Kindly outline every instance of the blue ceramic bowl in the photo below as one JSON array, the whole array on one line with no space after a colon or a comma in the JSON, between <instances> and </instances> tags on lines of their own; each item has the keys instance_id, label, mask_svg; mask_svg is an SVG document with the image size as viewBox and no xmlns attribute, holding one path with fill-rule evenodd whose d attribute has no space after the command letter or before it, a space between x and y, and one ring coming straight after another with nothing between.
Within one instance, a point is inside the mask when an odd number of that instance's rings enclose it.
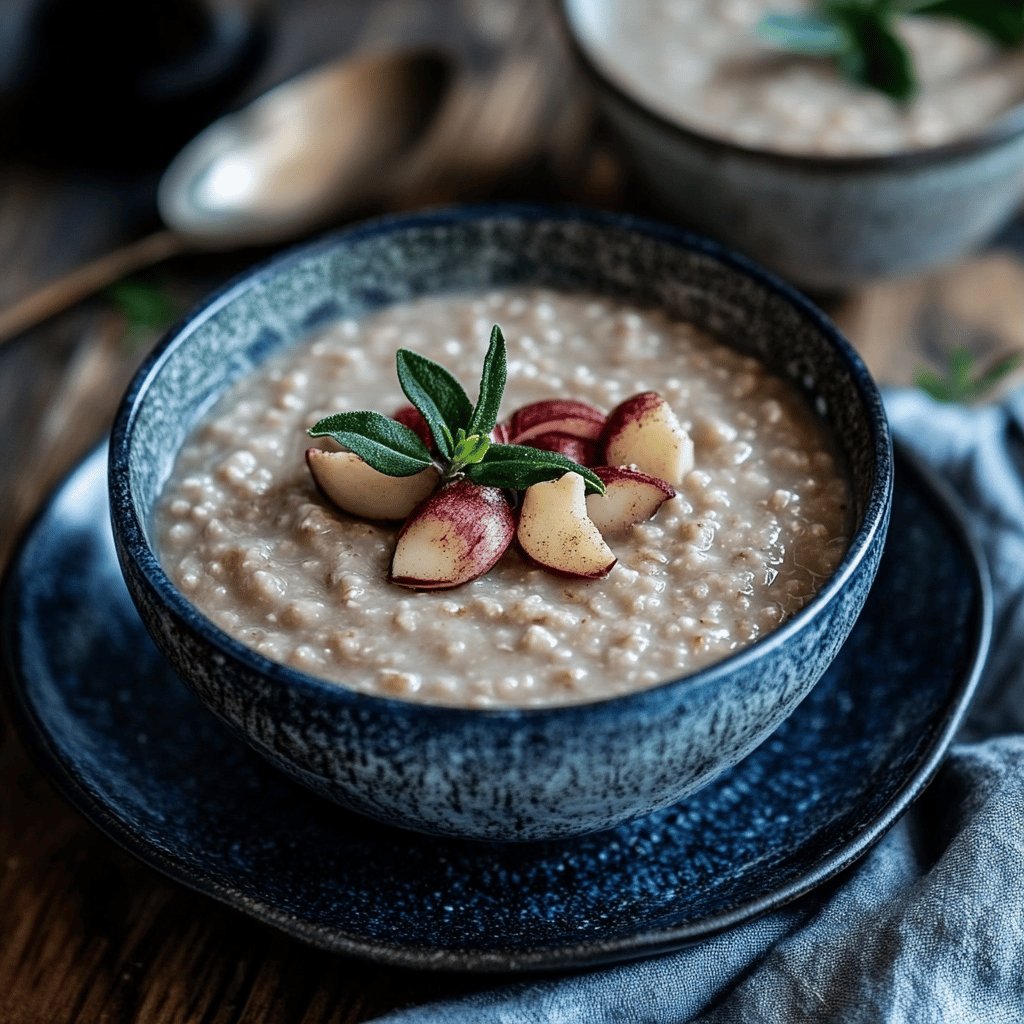
<instances>
[{"instance_id":1,"label":"blue ceramic bowl","mask_svg":"<svg viewBox=\"0 0 1024 1024\"><path fill-rule=\"evenodd\" d=\"M951 262L985 242L1014 215L1024 197L1024 103L969 137L948 144L890 154L842 157L797 154L760 149L711 136L667 118L622 86L591 52L586 40L590 28L601 15L601 0L559 0L563 28L574 55L594 87L599 106L634 171L659 206L689 226L714 235L801 285L825 291L843 290L879 278L909 274Z\"/></svg>"},{"instance_id":2,"label":"blue ceramic bowl","mask_svg":"<svg viewBox=\"0 0 1024 1024\"><path fill-rule=\"evenodd\" d=\"M128 587L155 642L201 699L272 763L321 794L380 821L432 833L496 840L535 840L595 831L679 800L741 759L777 727L814 685L843 643L864 603L881 555L890 507L892 464L890 436L878 392L859 358L826 318L795 291L714 243L658 225L606 214L532 207L461 208L370 223L296 250L246 274L175 328L149 358L131 384L114 426L110 460L110 491L115 542ZM494 711L425 706L357 692L272 662L229 637L191 605L162 571L151 540L154 505L185 437L215 396L269 355L336 319L421 295L523 284L603 294L686 318L760 359L806 394L834 430L852 480L858 526L848 552L835 575L807 607L772 635L707 670L635 694L569 707Z\"/></svg>"}]
</instances>

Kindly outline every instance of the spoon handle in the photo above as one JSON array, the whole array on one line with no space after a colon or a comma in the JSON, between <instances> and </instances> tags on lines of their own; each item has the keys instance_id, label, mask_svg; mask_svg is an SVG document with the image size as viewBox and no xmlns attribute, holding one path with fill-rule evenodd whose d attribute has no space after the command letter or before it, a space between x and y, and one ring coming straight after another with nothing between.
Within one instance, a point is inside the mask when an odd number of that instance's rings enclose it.
<instances>
[{"instance_id":1,"label":"spoon handle","mask_svg":"<svg viewBox=\"0 0 1024 1024\"><path fill-rule=\"evenodd\" d=\"M131 273L167 259L187 249L188 243L182 236L171 230L164 229L89 262L66 275L44 286L0 313L0 345L73 306Z\"/></svg>"}]
</instances>

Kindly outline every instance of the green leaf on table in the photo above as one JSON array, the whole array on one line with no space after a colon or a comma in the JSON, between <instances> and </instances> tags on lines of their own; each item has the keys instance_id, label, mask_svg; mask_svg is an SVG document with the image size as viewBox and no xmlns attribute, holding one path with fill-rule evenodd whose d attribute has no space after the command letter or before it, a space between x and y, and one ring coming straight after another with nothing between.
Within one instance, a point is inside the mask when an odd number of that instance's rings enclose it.
<instances>
[{"instance_id":1,"label":"green leaf on table","mask_svg":"<svg viewBox=\"0 0 1024 1024\"><path fill-rule=\"evenodd\" d=\"M606 487L595 473L560 454L521 445L491 444L483 462L466 467L465 474L470 480L481 485L516 490L522 490L537 483L558 478L568 472L576 472L585 479L587 493L604 493Z\"/></svg>"},{"instance_id":2,"label":"green leaf on table","mask_svg":"<svg viewBox=\"0 0 1024 1024\"><path fill-rule=\"evenodd\" d=\"M374 469L389 476L398 477L410 476L434 464L430 453L418 435L407 427L376 412L348 412L331 415L319 421L307 431L310 437L329 436L339 444L358 455Z\"/></svg>"},{"instance_id":3,"label":"green leaf on table","mask_svg":"<svg viewBox=\"0 0 1024 1024\"><path fill-rule=\"evenodd\" d=\"M439 364L410 350L400 349L396 357L398 378L403 391L410 402L424 417L440 453L449 459L453 456L455 436L458 430L467 428L473 413L473 406L461 385L449 371Z\"/></svg>"},{"instance_id":4,"label":"green leaf on table","mask_svg":"<svg viewBox=\"0 0 1024 1024\"><path fill-rule=\"evenodd\" d=\"M920 370L915 377L916 386L938 401L949 403L969 403L983 399L1001 382L1024 364L1024 352L1011 353L997 359L986 368L980 371L976 370L974 357L968 348L958 348L949 354L948 366L944 375L928 370Z\"/></svg>"},{"instance_id":5,"label":"green leaf on table","mask_svg":"<svg viewBox=\"0 0 1024 1024\"><path fill-rule=\"evenodd\" d=\"M121 315L125 321L124 340L129 346L138 343L150 344L153 336L161 333L173 324L182 314L184 308L161 288L133 279L125 279L107 288L103 294Z\"/></svg>"},{"instance_id":6,"label":"green leaf on table","mask_svg":"<svg viewBox=\"0 0 1024 1024\"><path fill-rule=\"evenodd\" d=\"M506 344L500 327L495 323L491 333L489 347L484 359L478 399L467 429L467 434L488 435L494 427L497 421L500 405L507 379L507 361Z\"/></svg>"}]
</instances>

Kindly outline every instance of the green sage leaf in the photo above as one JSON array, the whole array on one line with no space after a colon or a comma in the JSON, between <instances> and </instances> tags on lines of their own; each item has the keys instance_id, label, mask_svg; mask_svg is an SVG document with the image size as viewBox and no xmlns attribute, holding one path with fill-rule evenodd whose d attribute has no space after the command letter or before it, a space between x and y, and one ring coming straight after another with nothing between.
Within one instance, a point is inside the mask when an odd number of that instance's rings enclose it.
<instances>
[{"instance_id":1,"label":"green sage leaf","mask_svg":"<svg viewBox=\"0 0 1024 1024\"><path fill-rule=\"evenodd\" d=\"M410 476L434 464L430 453L420 438L411 430L398 422L375 412L347 412L332 415L320 420L307 431L310 437L329 436L341 445L358 455L374 469L389 476L398 477Z\"/></svg>"},{"instance_id":2,"label":"green sage leaf","mask_svg":"<svg viewBox=\"0 0 1024 1024\"><path fill-rule=\"evenodd\" d=\"M500 405L507 379L507 361L506 344L500 327L496 323L492 329L489 347L484 359L478 399L467 430L467 434L489 435L497 421Z\"/></svg>"},{"instance_id":3,"label":"green sage leaf","mask_svg":"<svg viewBox=\"0 0 1024 1024\"><path fill-rule=\"evenodd\" d=\"M582 476L586 484L587 493L604 493L606 487L593 471L580 465L560 454L541 450L523 445L491 444L482 462L465 467L465 475L474 482L484 486L491 486L514 490L522 490L536 483L558 478L568 472L575 472Z\"/></svg>"},{"instance_id":4,"label":"green sage leaf","mask_svg":"<svg viewBox=\"0 0 1024 1024\"><path fill-rule=\"evenodd\" d=\"M467 428L474 409L463 388L452 374L441 365L412 351L400 349L396 357L398 379L403 391L410 402L416 407L426 420L438 449L444 457L451 459L454 451L454 436L460 428Z\"/></svg>"}]
</instances>

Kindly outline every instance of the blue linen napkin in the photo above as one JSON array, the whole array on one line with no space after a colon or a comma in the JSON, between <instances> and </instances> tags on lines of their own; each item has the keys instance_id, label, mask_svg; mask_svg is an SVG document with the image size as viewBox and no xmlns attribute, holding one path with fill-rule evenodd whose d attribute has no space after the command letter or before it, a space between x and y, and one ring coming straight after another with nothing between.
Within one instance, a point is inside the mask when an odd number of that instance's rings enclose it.
<instances>
[{"instance_id":1,"label":"blue linen napkin","mask_svg":"<svg viewBox=\"0 0 1024 1024\"><path fill-rule=\"evenodd\" d=\"M1021 390L1004 405L971 410L937 404L919 393L897 392L887 396L888 412L898 435L948 478L966 506L991 565L995 597L993 646L982 684L968 720L941 771L921 799L865 858L838 879L785 908L677 953L582 974L507 985L449 1002L400 1011L378 1019L378 1024L657 1024L812 1021L851 1024L1020 1024L1024 1019L1024 394Z\"/></svg>"}]
</instances>

